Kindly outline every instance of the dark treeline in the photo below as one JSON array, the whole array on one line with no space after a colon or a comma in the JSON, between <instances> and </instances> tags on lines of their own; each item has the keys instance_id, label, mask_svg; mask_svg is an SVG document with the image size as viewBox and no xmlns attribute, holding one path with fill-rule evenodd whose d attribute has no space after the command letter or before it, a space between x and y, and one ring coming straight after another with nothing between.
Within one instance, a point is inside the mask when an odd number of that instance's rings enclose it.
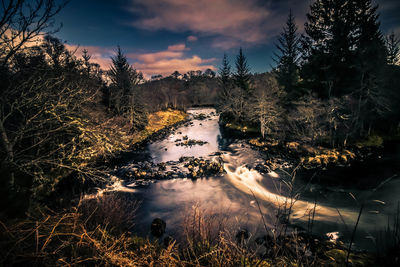
<instances>
[{"instance_id":1,"label":"dark treeline","mask_svg":"<svg viewBox=\"0 0 400 267\"><path fill-rule=\"evenodd\" d=\"M183 75L176 71L167 77L154 79L143 83L140 86L142 92L149 109L153 111L170 107L175 108L183 109L194 106L211 106L215 105L217 100L218 82L215 76L217 75L211 69L207 69L204 73L201 71L191 71Z\"/></svg>"},{"instance_id":2,"label":"dark treeline","mask_svg":"<svg viewBox=\"0 0 400 267\"><path fill-rule=\"evenodd\" d=\"M344 146L350 142L376 134L388 134L395 135L399 133L400 111L400 93L399 40L393 33L385 37L381 31L377 9L369 0L319 0L311 5L305 25L305 34L300 35L297 30L295 19L290 11L285 27L276 42L277 52L274 59L277 64L276 68L269 74L252 76L241 48L236 59L233 73L225 55L220 72L220 91L218 109L221 114L221 122L229 125L236 124L242 127L257 127L263 136L283 140L293 140L328 145L333 147Z\"/></svg>"}]
</instances>

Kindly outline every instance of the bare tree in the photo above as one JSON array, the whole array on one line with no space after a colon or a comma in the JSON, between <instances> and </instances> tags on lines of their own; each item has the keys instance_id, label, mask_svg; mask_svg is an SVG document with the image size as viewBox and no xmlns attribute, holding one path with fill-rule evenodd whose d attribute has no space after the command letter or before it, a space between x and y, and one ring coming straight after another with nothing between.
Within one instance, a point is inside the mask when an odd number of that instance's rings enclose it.
<instances>
[{"instance_id":1,"label":"bare tree","mask_svg":"<svg viewBox=\"0 0 400 267\"><path fill-rule=\"evenodd\" d=\"M0 64L4 66L9 63L10 58L23 49L31 42L36 41L46 34L51 34L57 31L59 27L54 28L54 18L65 5L68 1L64 0L58 3L54 0L38 0L34 1L16 0L2 0L0 8L2 16L0 19Z\"/></svg>"}]
</instances>

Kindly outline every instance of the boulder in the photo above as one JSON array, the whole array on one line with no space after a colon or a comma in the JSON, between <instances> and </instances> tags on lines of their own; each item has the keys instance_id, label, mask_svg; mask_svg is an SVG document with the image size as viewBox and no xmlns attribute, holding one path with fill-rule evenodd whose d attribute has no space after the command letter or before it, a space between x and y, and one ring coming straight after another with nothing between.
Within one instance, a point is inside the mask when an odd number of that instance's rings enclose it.
<instances>
[{"instance_id":1,"label":"boulder","mask_svg":"<svg viewBox=\"0 0 400 267\"><path fill-rule=\"evenodd\" d=\"M151 226L151 233L154 237L158 237L158 238L162 236L165 232L166 226L166 222L159 218L156 218L152 221Z\"/></svg>"}]
</instances>

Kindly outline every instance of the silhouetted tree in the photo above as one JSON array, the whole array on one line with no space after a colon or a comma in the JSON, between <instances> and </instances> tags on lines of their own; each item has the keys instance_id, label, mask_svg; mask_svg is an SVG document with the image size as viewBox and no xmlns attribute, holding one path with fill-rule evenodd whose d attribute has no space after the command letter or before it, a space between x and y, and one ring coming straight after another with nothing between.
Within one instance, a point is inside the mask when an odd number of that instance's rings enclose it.
<instances>
[{"instance_id":1,"label":"silhouetted tree","mask_svg":"<svg viewBox=\"0 0 400 267\"><path fill-rule=\"evenodd\" d=\"M374 122L388 111L388 107L387 100L382 89L383 72L387 61L387 52L383 36L380 30L379 16L377 13L378 6L372 6L371 0L356 0L355 9L356 7L356 30L355 34L356 38L356 57L355 64L357 72L355 88L356 88L355 94L358 98L357 114L356 119L358 123L358 128L361 136L370 133Z\"/></svg>"},{"instance_id":2,"label":"silhouetted tree","mask_svg":"<svg viewBox=\"0 0 400 267\"><path fill-rule=\"evenodd\" d=\"M221 120L224 121L231 119L232 115L231 109L232 107L232 98L233 88L231 68L228 58L226 54L223 55L222 65L219 70L219 74L218 81L219 85L217 106L216 104L217 111L221 113Z\"/></svg>"},{"instance_id":3,"label":"silhouetted tree","mask_svg":"<svg viewBox=\"0 0 400 267\"><path fill-rule=\"evenodd\" d=\"M278 39L278 44L275 45L280 54L275 54L276 59L274 59L277 64L277 78L279 83L285 90L290 96L295 95L296 91L298 88L299 72L298 74L299 69L298 62L299 64L300 54L299 37L297 33L297 27L295 23L295 19L293 15L291 9L286 22L286 25L283 30Z\"/></svg>"},{"instance_id":4,"label":"silhouetted tree","mask_svg":"<svg viewBox=\"0 0 400 267\"><path fill-rule=\"evenodd\" d=\"M304 36L303 42L304 63L302 69L302 74L305 84L311 89L317 92L320 97L340 96L351 91L352 79L354 71L354 52L355 38L354 34L355 28L355 8L352 1L342 0L316 0L310 7L310 13L307 14L307 20L305 27L306 36Z\"/></svg>"},{"instance_id":5,"label":"silhouetted tree","mask_svg":"<svg viewBox=\"0 0 400 267\"><path fill-rule=\"evenodd\" d=\"M207 77L211 78L215 78L216 74L214 71L208 68L208 69L205 70L204 75Z\"/></svg>"},{"instance_id":6,"label":"silhouetted tree","mask_svg":"<svg viewBox=\"0 0 400 267\"><path fill-rule=\"evenodd\" d=\"M112 57L112 65L108 73L111 81L109 88L109 107L117 114L127 116L132 124L132 130L136 130L144 128L147 123L147 116L145 111L143 102L141 99L141 95L137 85L143 78L142 74L138 72L130 66L126 58L118 46L116 57Z\"/></svg>"},{"instance_id":7,"label":"silhouetted tree","mask_svg":"<svg viewBox=\"0 0 400 267\"><path fill-rule=\"evenodd\" d=\"M14 55L26 48L26 44L33 41L37 41L38 37L56 32L58 29L53 27L54 25L54 18L61 10L65 5L67 1L61 1L58 3L54 0L38 1L16 0L5 1L7 2L2 1L2 13L0 19L0 65L5 66Z\"/></svg>"},{"instance_id":8,"label":"silhouetted tree","mask_svg":"<svg viewBox=\"0 0 400 267\"><path fill-rule=\"evenodd\" d=\"M243 53L242 48L239 48L239 53L236 58L235 67L236 65L236 70L234 74L234 79L235 83L243 92L246 96L246 97L250 95L250 77L251 77L250 73L250 69L248 65L247 60L244 54Z\"/></svg>"},{"instance_id":9,"label":"silhouetted tree","mask_svg":"<svg viewBox=\"0 0 400 267\"><path fill-rule=\"evenodd\" d=\"M173 78L178 79L181 75L178 71L174 71L171 75Z\"/></svg>"}]
</instances>

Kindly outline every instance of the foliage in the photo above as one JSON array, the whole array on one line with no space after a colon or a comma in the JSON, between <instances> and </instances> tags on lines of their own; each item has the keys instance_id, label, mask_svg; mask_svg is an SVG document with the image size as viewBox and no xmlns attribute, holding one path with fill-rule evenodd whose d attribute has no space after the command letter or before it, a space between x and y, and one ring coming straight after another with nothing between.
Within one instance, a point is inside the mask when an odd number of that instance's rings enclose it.
<instances>
[{"instance_id":1,"label":"foliage","mask_svg":"<svg viewBox=\"0 0 400 267\"><path fill-rule=\"evenodd\" d=\"M123 54L119 46L118 48L116 56L112 58L112 65L108 73L108 75L111 81L108 91L108 95L107 100L109 108L118 115L123 115L128 118L132 126L132 131L142 130L145 126L147 122L147 116L145 108L143 104L141 93L137 85L143 78L142 74L133 69L129 64L126 57Z\"/></svg>"},{"instance_id":2,"label":"foliage","mask_svg":"<svg viewBox=\"0 0 400 267\"><path fill-rule=\"evenodd\" d=\"M389 65L397 65L399 64L400 56L400 40L398 36L397 37L393 31L392 33L387 36L386 36L385 40L387 49L388 56L387 57L387 61Z\"/></svg>"}]
</instances>

